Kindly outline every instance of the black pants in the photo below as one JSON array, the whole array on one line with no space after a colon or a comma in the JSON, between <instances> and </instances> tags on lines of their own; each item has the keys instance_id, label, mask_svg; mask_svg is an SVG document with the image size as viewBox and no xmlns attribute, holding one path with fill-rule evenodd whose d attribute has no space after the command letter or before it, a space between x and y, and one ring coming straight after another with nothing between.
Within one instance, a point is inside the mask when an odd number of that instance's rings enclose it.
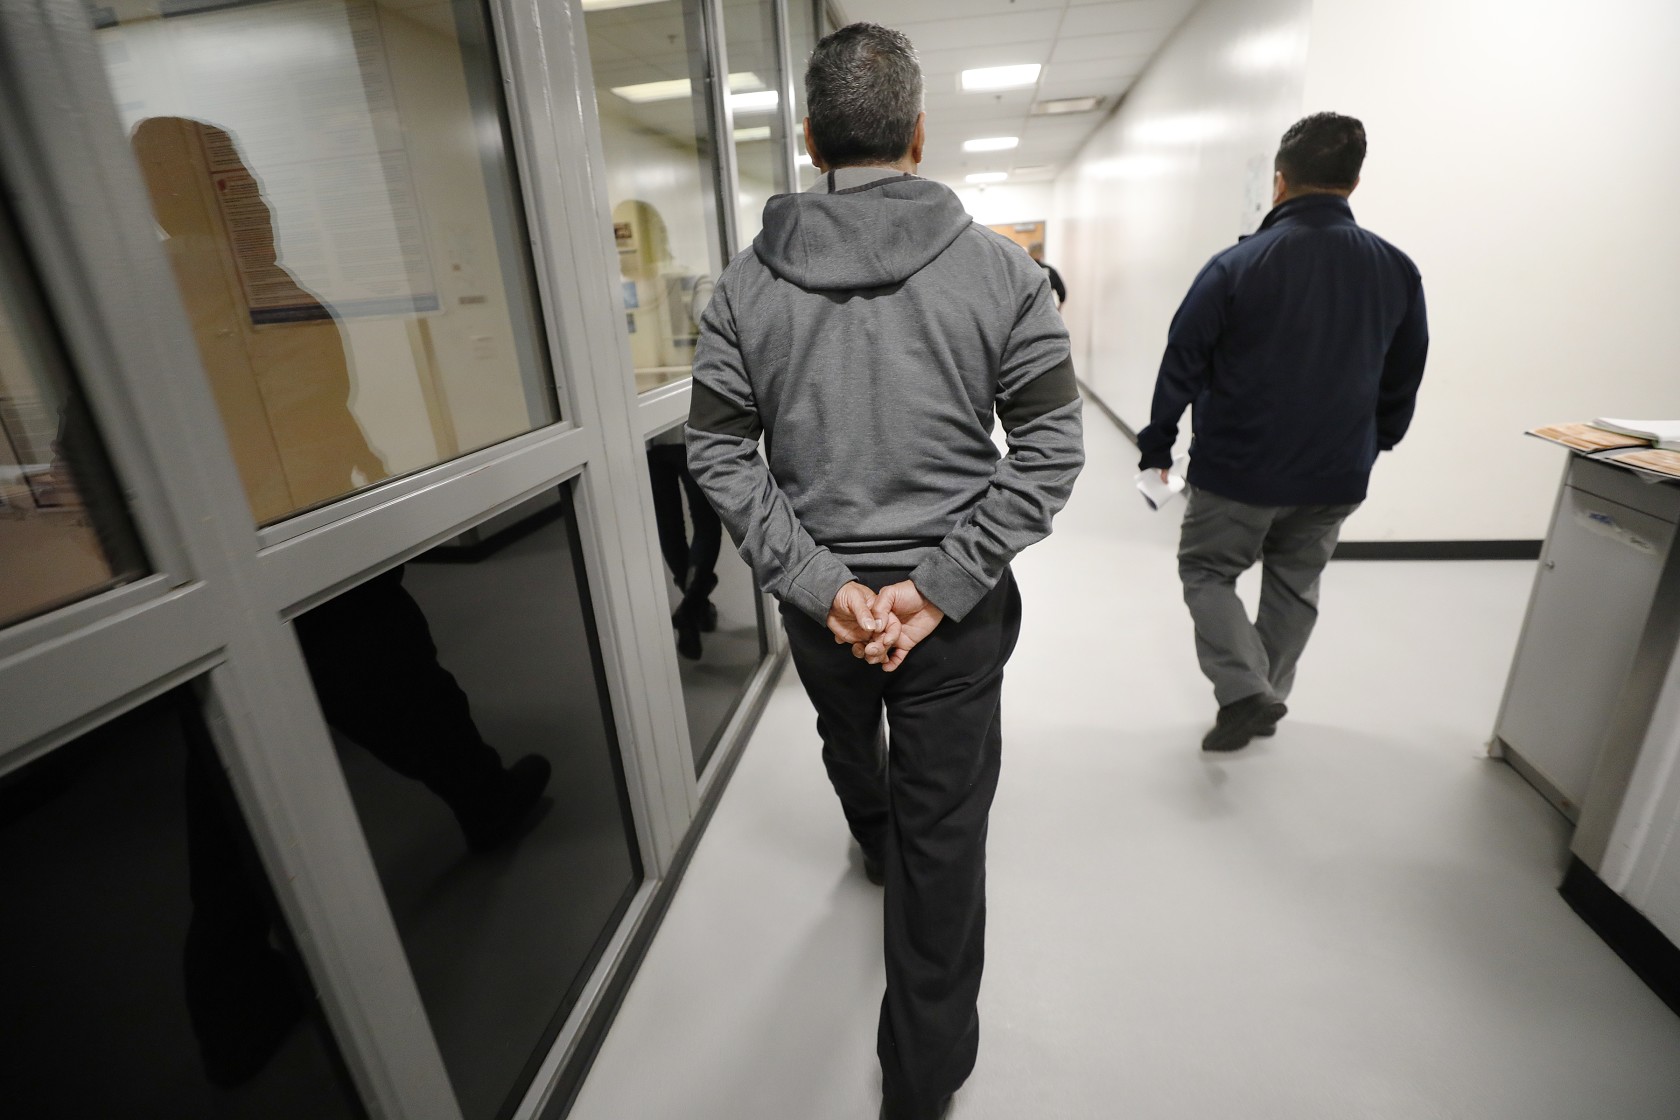
<instances>
[{"instance_id":1,"label":"black pants","mask_svg":"<svg viewBox=\"0 0 1680 1120\"><path fill-rule=\"evenodd\" d=\"M468 697L440 662L424 612L402 585L403 568L398 566L297 617L294 626L326 721L401 775L423 782L465 820L490 809L501 786L503 768L497 751L485 743L471 715Z\"/></svg>"},{"instance_id":2,"label":"black pants","mask_svg":"<svg viewBox=\"0 0 1680 1120\"><path fill-rule=\"evenodd\" d=\"M685 448L679 444L654 444L646 448L658 536L662 553L679 589L704 597L716 586L715 568L720 554L722 535L721 520L687 469ZM688 498L688 519L693 527L692 543L688 537L683 508L683 492Z\"/></svg>"},{"instance_id":3,"label":"black pants","mask_svg":"<svg viewBox=\"0 0 1680 1120\"><path fill-rule=\"evenodd\" d=\"M885 1093L912 1104L933 1102L958 1088L974 1068L978 1043L977 1001L984 961L985 853L988 818L1000 771L1002 671L1019 634L1022 604L1013 577L1007 571L998 584L961 622L943 621L891 675L855 657L825 629L795 609L782 607L794 664L818 714L824 761L852 832L865 850L881 856L885 867L884 938L886 986L877 1038ZM907 577L907 572L858 573L861 581L876 589Z\"/></svg>"}]
</instances>

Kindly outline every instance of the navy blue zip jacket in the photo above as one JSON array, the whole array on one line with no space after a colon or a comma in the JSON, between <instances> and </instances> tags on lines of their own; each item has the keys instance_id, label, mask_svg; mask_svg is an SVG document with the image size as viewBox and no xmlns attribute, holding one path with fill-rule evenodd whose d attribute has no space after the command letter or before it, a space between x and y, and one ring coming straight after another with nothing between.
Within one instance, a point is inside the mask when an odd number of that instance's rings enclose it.
<instances>
[{"instance_id":1,"label":"navy blue zip jacket","mask_svg":"<svg viewBox=\"0 0 1680 1120\"><path fill-rule=\"evenodd\" d=\"M1143 470L1169 467L1182 411L1193 404L1190 484L1253 505L1283 506L1352 504L1363 501L1376 455L1397 445L1410 423L1429 345L1420 272L1402 251L1357 225L1345 197L1318 193L1292 199L1271 210L1257 232L1213 257L1198 275L1172 322L1154 394L1150 424L1138 435Z\"/></svg>"}]
</instances>

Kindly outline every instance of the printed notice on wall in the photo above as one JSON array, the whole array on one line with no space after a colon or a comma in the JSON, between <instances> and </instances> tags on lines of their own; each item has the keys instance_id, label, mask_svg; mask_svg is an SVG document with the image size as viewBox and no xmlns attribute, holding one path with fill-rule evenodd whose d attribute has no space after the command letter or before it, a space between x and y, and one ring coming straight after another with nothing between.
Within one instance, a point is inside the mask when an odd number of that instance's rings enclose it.
<instances>
[{"instance_id":1,"label":"printed notice on wall","mask_svg":"<svg viewBox=\"0 0 1680 1120\"><path fill-rule=\"evenodd\" d=\"M151 116L176 116L209 123L228 133L233 143L213 145L207 153L217 205L234 247L234 261L255 325L338 315L344 317L408 315L439 311L440 302L377 9L363 0L299 0L206 10L178 2L165 8L167 17L98 31L121 111L130 127ZM296 285L277 277L276 262L296 279Z\"/></svg>"}]
</instances>

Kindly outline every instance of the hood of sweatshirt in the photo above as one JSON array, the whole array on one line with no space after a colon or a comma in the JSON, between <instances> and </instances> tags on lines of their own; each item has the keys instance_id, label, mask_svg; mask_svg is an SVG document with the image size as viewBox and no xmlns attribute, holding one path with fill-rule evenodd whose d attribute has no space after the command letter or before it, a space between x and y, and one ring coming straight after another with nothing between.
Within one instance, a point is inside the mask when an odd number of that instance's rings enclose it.
<instances>
[{"instance_id":1,"label":"hood of sweatshirt","mask_svg":"<svg viewBox=\"0 0 1680 1120\"><path fill-rule=\"evenodd\" d=\"M765 207L763 228L753 243L756 254L774 274L810 291L840 291L883 287L900 283L933 261L973 223L956 194L942 184L909 175L898 175L832 193L814 191L773 196Z\"/></svg>"}]
</instances>

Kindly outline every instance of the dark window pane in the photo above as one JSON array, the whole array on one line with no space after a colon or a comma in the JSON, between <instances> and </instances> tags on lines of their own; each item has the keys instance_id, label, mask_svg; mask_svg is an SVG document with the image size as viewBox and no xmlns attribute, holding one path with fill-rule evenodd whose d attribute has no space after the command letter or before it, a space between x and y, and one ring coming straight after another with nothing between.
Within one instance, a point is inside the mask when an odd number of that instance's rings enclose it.
<instances>
[{"instance_id":1,"label":"dark window pane","mask_svg":"<svg viewBox=\"0 0 1680 1120\"><path fill-rule=\"evenodd\" d=\"M703 769L767 650L757 590L751 570L728 543L719 518L688 473L680 427L649 440L647 452L657 529L669 581L668 588L686 712L697 773Z\"/></svg>"},{"instance_id":2,"label":"dark window pane","mask_svg":"<svg viewBox=\"0 0 1680 1120\"><path fill-rule=\"evenodd\" d=\"M0 1113L22 1120L149 1117L312 1120L363 1115L339 1066L308 982L190 692L184 688L143 706L0 779L0 1021Z\"/></svg>"},{"instance_id":3,"label":"dark window pane","mask_svg":"<svg viewBox=\"0 0 1680 1120\"><path fill-rule=\"evenodd\" d=\"M0 208L0 626L17 621L143 575L145 563L88 408L71 375L6 214Z\"/></svg>"},{"instance_id":4,"label":"dark window pane","mask_svg":"<svg viewBox=\"0 0 1680 1120\"><path fill-rule=\"evenodd\" d=\"M294 624L325 715L340 743L340 757L414 975L468 1120L489 1120L518 1099L641 880L568 489L524 504L496 522L368 581L300 617Z\"/></svg>"}]
</instances>

